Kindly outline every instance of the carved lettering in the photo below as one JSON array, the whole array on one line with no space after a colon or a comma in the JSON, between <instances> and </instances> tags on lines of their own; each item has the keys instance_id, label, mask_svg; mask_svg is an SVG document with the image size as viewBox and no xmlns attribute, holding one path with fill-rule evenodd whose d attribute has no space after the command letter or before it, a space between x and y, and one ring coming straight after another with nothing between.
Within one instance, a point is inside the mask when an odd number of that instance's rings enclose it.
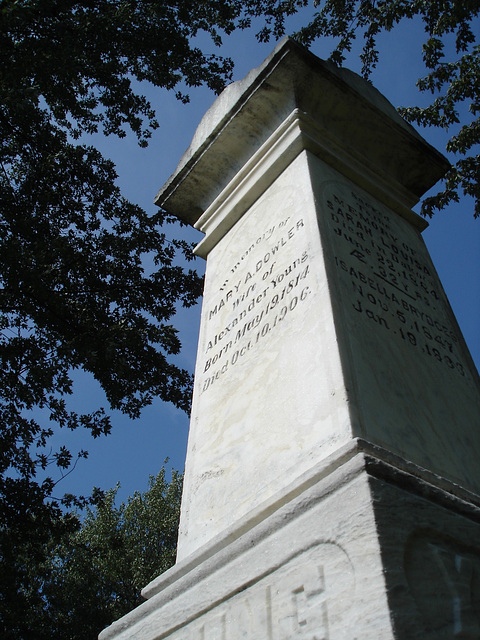
<instances>
[{"instance_id":1,"label":"carved lettering","mask_svg":"<svg viewBox=\"0 0 480 640\"><path fill-rule=\"evenodd\" d=\"M213 609L204 613L185 627L168 636L172 640L298 640L327 640L331 637L349 637L350 611L355 594L355 579L353 567L345 551L333 543L320 543L292 558L284 565L263 576L244 590L217 604Z\"/></svg>"},{"instance_id":2,"label":"carved lettering","mask_svg":"<svg viewBox=\"0 0 480 640\"><path fill-rule=\"evenodd\" d=\"M246 361L250 355L264 344L291 315L301 308L312 292L308 246L303 218L286 218L277 225L271 226L243 251L231 270L236 279L225 280L213 305L206 314L208 338L205 343L201 373L205 376L200 383L201 394L206 392L235 366ZM292 260L292 250L296 256Z\"/></svg>"},{"instance_id":3,"label":"carved lettering","mask_svg":"<svg viewBox=\"0 0 480 640\"><path fill-rule=\"evenodd\" d=\"M336 268L352 293L351 306L358 317L387 332L404 348L413 348L420 357L429 360L433 366L441 365L444 370L450 370L454 376L467 377L468 370L458 346L460 342L456 326L452 325L442 311L441 296L436 278L427 264L415 247L411 246L392 225L390 217L368 202L352 190L344 197L330 191L325 200L331 223L337 253L334 258Z\"/></svg>"},{"instance_id":4,"label":"carved lettering","mask_svg":"<svg viewBox=\"0 0 480 640\"><path fill-rule=\"evenodd\" d=\"M451 600L453 627L453 637L474 640L480 639L480 624L473 607L472 598L472 582L474 570L474 565L472 559L434 544L430 544L435 559L440 567L451 596Z\"/></svg>"},{"instance_id":5,"label":"carved lettering","mask_svg":"<svg viewBox=\"0 0 480 640\"><path fill-rule=\"evenodd\" d=\"M307 575L302 585L293 591L295 614L295 637L307 638L310 640L328 640L328 620L327 607L325 597L325 587L324 568L320 566L313 569L313 575Z\"/></svg>"}]
</instances>

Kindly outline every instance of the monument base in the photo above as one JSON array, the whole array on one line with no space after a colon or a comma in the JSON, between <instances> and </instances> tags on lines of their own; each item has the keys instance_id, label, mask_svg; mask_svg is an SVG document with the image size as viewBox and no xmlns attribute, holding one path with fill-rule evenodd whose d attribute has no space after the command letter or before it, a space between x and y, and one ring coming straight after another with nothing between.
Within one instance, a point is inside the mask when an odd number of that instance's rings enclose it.
<instances>
[{"instance_id":1,"label":"monument base","mask_svg":"<svg viewBox=\"0 0 480 640\"><path fill-rule=\"evenodd\" d=\"M301 638L312 640L386 640L391 638L433 640L459 638L480 639L480 509L475 497L460 493L454 485L437 488L420 469L404 469L386 460L381 451L358 439L301 478L288 494L279 496L181 562L150 584L143 592L148 601L101 633L100 640L158 640L163 637L172 640L285 640Z\"/></svg>"}]
</instances>

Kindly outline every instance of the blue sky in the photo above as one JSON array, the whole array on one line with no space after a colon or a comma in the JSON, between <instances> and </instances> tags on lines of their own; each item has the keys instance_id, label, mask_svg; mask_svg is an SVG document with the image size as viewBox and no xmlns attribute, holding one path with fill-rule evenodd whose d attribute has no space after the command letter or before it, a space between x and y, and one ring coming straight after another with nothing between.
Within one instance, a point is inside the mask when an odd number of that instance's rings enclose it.
<instances>
[{"instance_id":1,"label":"blue sky","mask_svg":"<svg viewBox=\"0 0 480 640\"><path fill-rule=\"evenodd\" d=\"M86 448L90 454L89 459L80 461L73 473L59 483L57 493L68 491L89 494L94 485L106 490L120 483L119 498L124 500L136 490L145 491L149 475L155 475L161 467L165 458L169 458L168 466L183 470L188 432L188 417L165 403L157 402L145 409L140 419L133 421L121 415L114 414L114 428L110 436L95 440L83 433L61 434L57 442L68 442L73 449ZM98 138L96 142L104 154L115 162L124 195L153 214L156 207L152 204L155 194L173 172L184 150L188 147L199 121L216 96L204 88L190 90L191 103L184 105L178 102L172 93L148 88L148 96L157 110L160 125L147 149L140 149L132 137L123 140ZM443 211L432 219L424 237L443 285L476 364L480 368L480 220L473 220L473 201L464 198L461 203ZM378 69L371 77L373 84L396 106L424 104L425 98L415 89L415 80L423 74L420 24L406 23L385 39ZM231 56L235 63L234 80L240 79L254 67L258 66L274 47L274 43L258 45L252 32L237 33L227 39L224 53ZM175 322L180 331L183 347L178 363L192 371L194 367L200 314L200 305L193 309L180 311ZM88 378L79 375L75 389L75 405L79 411L102 401L101 394ZM448 136L436 130L420 130L421 134L442 153ZM314 45L311 50L321 58L329 57L329 43L324 41ZM344 65L359 72L359 63L354 53ZM202 235L194 230L180 230L191 240L199 240ZM197 259L197 269L203 269L203 261Z\"/></svg>"}]
</instances>

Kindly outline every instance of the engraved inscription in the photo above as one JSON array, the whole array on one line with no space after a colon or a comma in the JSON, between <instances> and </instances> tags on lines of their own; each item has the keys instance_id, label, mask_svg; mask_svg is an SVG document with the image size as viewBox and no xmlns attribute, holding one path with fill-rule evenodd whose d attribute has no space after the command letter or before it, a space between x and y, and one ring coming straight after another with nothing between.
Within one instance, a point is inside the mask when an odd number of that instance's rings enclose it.
<instances>
[{"instance_id":1,"label":"engraved inscription","mask_svg":"<svg viewBox=\"0 0 480 640\"><path fill-rule=\"evenodd\" d=\"M468 368L459 349L460 338L456 327L452 324L444 310L438 280L430 264L423 255L394 222L394 218L351 189L341 190L331 185L326 191L324 200L333 233L335 251L334 264L341 279L347 283L347 288L351 293L351 306L358 318L367 322L373 327L386 332L401 345L414 351L416 355L462 378L468 377Z\"/></svg>"},{"instance_id":2,"label":"engraved inscription","mask_svg":"<svg viewBox=\"0 0 480 640\"><path fill-rule=\"evenodd\" d=\"M421 532L414 535L407 544L405 559L405 568L410 590L424 622L427 632L435 632L435 638L442 639L458 638L473 640L480 638L480 553L478 549L471 548L455 540L430 532Z\"/></svg>"},{"instance_id":3,"label":"engraved inscription","mask_svg":"<svg viewBox=\"0 0 480 640\"><path fill-rule=\"evenodd\" d=\"M473 598L472 587L475 568L473 560L466 556L434 544L430 544L435 559L440 567L451 597L451 611L453 626L453 637L458 638L467 638L476 639L480 638L480 622L477 618L473 606Z\"/></svg>"},{"instance_id":4,"label":"engraved inscription","mask_svg":"<svg viewBox=\"0 0 480 640\"><path fill-rule=\"evenodd\" d=\"M305 578L302 585L293 591L295 614L295 620L294 625L300 637L305 637L311 640L328 640L328 618L327 605L325 599L325 587L324 566L318 566L313 568L312 575Z\"/></svg>"},{"instance_id":5,"label":"engraved inscription","mask_svg":"<svg viewBox=\"0 0 480 640\"><path fill-rule=\"evenodd\" d=\"M216 295L211 296L212 302L206 312L207 337L199 368L201 377L199 386L202 394L208 391L216 381L229 374L232 368L249 361L261 345L267 344L271 336L276 334L279 327L300 309L312 292L311 269L307 235L303 217L292 216L270 226L253 242L241 249Z\"/></svg>"},{"instance_id":6,"label":"engraved inscription","mask_svg":"<svg viewBox=\"0 0 480 640\"><path fill-rule=\"evenodd\" d=\"M203 623L200 627L199 632L199 636L200 640L227 640L226 631L226 618L225 613L220 613L220 614L207 619Z\"/></svg>"},{"instance_id":7,"label":"engraved inscription","mask_svg":"<svg viewBox=\"0 0 480 640\"><path fill-rule=\"evenodd\" d=\"M316 546L294 557L283 566L249 586L246 590L232 596L198 618L185 627L169 636L173 640L221 640L294 640L301 637L310 640L329 640L346 637L349 629L349 613L353 601L355 586L354 569L346 553L334 543L325 543Z\"/></svg>"}]
</instances>

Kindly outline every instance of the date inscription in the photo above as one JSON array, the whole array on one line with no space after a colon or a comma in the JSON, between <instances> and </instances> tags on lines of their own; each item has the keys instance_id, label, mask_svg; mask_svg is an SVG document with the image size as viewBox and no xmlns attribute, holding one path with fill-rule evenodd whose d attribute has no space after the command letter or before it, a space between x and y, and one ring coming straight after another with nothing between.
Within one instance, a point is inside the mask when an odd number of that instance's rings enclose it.
<instances>
[{"instance_id":1,"label":"date inscription","mask_svg":"<svg viewBox=\"0 0 480 640\"><path fill-rule=\"evenodd\" d=\"M415 240L409 237L392 215L381 210L354 191L336 190L331 187L325 195L325 206L333 233L335 251L334 264L342 281L347 283L351 307L355 316L369 323L372 329L389 333L391 339L413 350L420 356L462 378L470 376L459 347L461 337L445 311L443 297L436 274Z\"/></svg>"},{"instance_id":2,"label":"date inscription","mask_svg":"<svg viewBox=\"0 0 480 640\"><path fill-rule=\"evenodd\" d=\"M300 216L290 216L271 226L241 250L206 312L207 334L206 345L200 365L200 393L205 393L220 379L228 375L233 368L246 361L256 352L260 345L265 345L284 323L301 308L312 293L312 270L304 219Z\"/></svg>"}]
</instances>

